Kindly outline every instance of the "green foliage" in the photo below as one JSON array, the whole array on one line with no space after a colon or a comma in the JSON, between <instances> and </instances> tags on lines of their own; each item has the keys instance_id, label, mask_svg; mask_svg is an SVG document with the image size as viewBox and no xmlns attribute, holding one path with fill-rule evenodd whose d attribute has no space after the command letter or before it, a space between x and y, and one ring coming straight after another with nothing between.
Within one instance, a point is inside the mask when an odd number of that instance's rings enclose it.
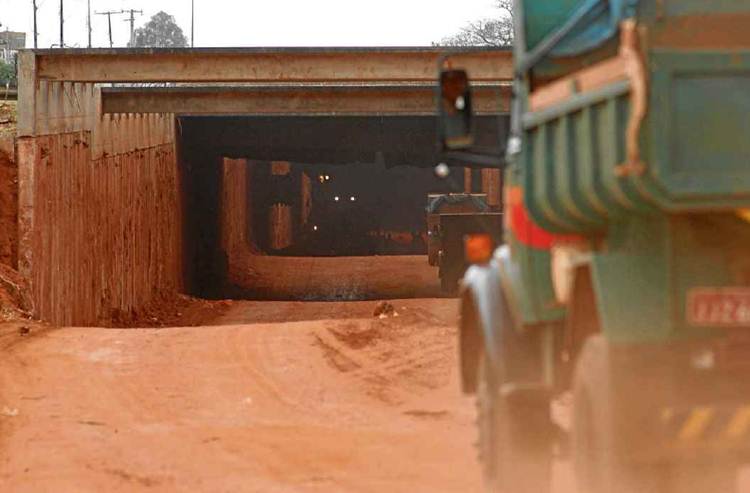
<instances>
[{"instance_id":1,"label":"green foliage","mask_svg":"<svg viewBox=\"0 0 750 493\"><path fill-rule=\"evenodd\" d=\"M149 22L142 27L135 30L134 37L134 47L180 48L188 46L188 41L182 30L176 22L174 17L162 11L160 11L151 18Z\"/></svg>"},{"instance_id":2,"label":"green foliage","mask_svg":"<svg viewBox=\"0 0 750 493\"><path fill-rule=\"evenodd\" d=\"M6 63L0 59L0 85L4 86L9 83L12 85L16 85L16 73L14 65Z\"/></svg>"}]
</instances>

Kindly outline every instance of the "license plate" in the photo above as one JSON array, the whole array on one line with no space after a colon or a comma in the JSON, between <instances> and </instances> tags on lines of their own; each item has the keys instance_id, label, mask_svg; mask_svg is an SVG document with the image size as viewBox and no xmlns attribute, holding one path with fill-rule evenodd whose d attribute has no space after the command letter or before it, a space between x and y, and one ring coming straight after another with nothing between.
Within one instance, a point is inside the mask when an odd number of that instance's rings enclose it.
<instances>
[{"instance_id":1,"label":"license plate","mask_svg":"<svg viewBox=\"0 0 750 493\"><path fill-rule=\"evenodd\" d=\"M731 327L750 326L750 288L697 288L689 292L687 306L687 319L689 324L696 326L720 326Z\"/></svg>"}]
</instances>

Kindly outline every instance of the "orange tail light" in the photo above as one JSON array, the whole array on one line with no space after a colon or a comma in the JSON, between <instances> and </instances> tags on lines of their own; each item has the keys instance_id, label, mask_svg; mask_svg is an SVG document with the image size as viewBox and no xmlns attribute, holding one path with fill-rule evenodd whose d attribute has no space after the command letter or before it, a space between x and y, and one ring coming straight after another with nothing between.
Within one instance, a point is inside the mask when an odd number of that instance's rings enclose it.
<instances>
[{"instance_id":1,"label":"orange tail light","mask_svg":"<svg viewBox=\"0 0 750 493\"><path fill-rule=\"evenodd\" d=\"M493 249L493 244L491 236L487 234L474 234L465 236L464 240L465 254L466 259L469 263L476 264L481 264L488 263L492 257Z\"/></svg>"}]
</instances>

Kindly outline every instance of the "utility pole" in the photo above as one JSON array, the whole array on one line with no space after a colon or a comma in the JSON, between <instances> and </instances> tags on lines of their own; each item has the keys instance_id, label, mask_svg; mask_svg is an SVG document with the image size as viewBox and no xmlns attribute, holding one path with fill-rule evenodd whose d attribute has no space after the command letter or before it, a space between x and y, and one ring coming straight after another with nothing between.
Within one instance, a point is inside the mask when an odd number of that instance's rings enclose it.
<instances>
[{"instance_id":1,"label":"utility pole","mask_svg":"<svg viewBox=\"0 0 750 493\"><path fill-rule=\"evenodd\" d=\"M60 0L60 49L64 48L64 0Z\"/></svg>"},{"instance_id":2,"label":"utility pole","mask_svg":"<svg viewBox=\"0 0 750 493\"><path fill-rule=\"evenodd\" d=\"M34 35L34 49L38 49L38 39L37 16L37 11L38 9L36 0L32 0L33 6L33 13Z\"/></svg>"},{"instance_id":3,"label":"utility pole","mask_svg":"<svg viewBox=\"0 0 750 493\"><path fill-rule=\"evenodd\" d=\"M129 19L125 21L130 23L130 39L129 46L133 48L134 42L134 31L135 15L136 13L142 15L144 11L138 10L130 9L121 11L121 13L130 15Z\"/></svg>"},{"instance_id":4,"label":"utility pole","mask_svg":"<svg viewBox=\"0 0 750 493\"><path fill-rule=\"evenodd\" d=\"M194 35L195 15L195 10L194 6L195 0L191 0L191 48L194 48Z\"/></svg>"},{"instance_id":5,"label":"utility pole","mask_svg":"<svg viewBox=\"0 0 750 493\"><path fill-rule=\"evenodd\" d=\"M106 15L108 19L108 27L110 47L111 49L113 46L113 41L112 26L111 15L118 15L124 13L124 11L106 11L104 12L96 12L97 15Z\"/></svg>"},{"instance_id":6,"label":"utility pole","mask_svg":"<svg viewBox=\"0 0 750 493\"><path fill-rule=\"evenodd\" d=\"M87 0L87 18L88 40L88 49L92 48L92 33L91 10L91 0Z\"/></svg>"}]
</instances>

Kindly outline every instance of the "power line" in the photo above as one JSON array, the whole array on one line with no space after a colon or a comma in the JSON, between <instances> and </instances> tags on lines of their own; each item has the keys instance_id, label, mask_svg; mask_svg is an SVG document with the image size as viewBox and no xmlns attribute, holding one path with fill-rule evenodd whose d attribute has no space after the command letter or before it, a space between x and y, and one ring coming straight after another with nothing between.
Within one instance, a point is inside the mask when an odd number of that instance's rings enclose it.
<instances>
[{"instance_id":1,"label":"power line","mask_svg":"<svg viewBox=\"0 0 750 493\"><path fill-rule=\"evenodd\" d=\"M96 12L97 15L106 15L108 19L108 28L110 47L111 49L113 46L113 41L112 26L111 15L118 15L123 14L126 12L121 10L122 11L114 11Z\"/></svg>"},{"instance_id":2,"label":"power line","mask_svg":"<svg viewBox=\"0 0 750 493\"><path fill-rule=\"evenodd\" d=\"M64 0L60 0L60 49L64 48Z\"/></svg>"},{"instance_id":3,"label":"power line","mask_svg":"<svg viewBox=\"0 0 750 493\"><path fill-rule=\"evenodd\" d=\"M34 35L34 49L38 49L38 36L37 17L37 13L38 9L37 4L37 0L32 0L33 8L33 16L34 32L33 37Z\"/></svg>"},{"instance_id":4,"label":"power line","mask_svg":"<svg viewBox=\"0 0 750 493\"><path fill-rule=\"evenodd\" d=\"M121 10L121 13L130 15L129 19L124 20L130 23L130 39L129 46L134 47L134 33L135 13L143 15L143 11L139 10L131 9Z\"/></svg>"},{"instance_id":5,"label":"power line","mask_svg":"<svg viewBox=\"0 0 750 493\"><path fill-rule=\"evenodd\" d=\"M92 33L91 10L91 0L87 0L87 19L88 41L88 48L92 48Z\"/></svg>"}]
</instances>

